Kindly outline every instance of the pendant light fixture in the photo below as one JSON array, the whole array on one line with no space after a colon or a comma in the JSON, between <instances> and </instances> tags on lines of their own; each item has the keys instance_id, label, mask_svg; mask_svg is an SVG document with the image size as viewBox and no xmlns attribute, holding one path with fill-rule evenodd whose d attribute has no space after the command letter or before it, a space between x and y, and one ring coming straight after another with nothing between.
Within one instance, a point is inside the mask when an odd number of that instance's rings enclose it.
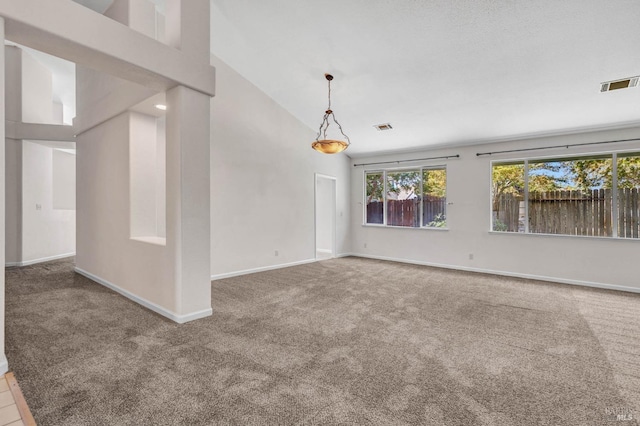
<instances>
[{"instance_id":1,"label":"pendant light fixture","mask_svg":"<svg viewBox=\"0 0 640 426\"><path fill-rule=\"evenodd\" d=\"M343 131L341 126L336 119L331 108L331 82L334 77L329 74L325 74L325 77L328 82L328 107L325 113L316 139L312 144L312 148L319 152L326 154L335 154L344 151L350 144L349 138ZM329 119L330 115L346 141L331 139L327 139L327 130L330 124Z\"/></svg>"}]
</instances>

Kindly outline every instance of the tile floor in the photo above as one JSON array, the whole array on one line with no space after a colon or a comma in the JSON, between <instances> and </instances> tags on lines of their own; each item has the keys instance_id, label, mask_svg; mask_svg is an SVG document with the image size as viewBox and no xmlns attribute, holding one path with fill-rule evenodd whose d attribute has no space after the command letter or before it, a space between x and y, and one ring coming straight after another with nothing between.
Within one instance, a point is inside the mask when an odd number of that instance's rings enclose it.
<instances>
[{"instance_id":1,"label":"tile floor","mask_svg":"<svg viewBox=\"0 0 640 426\"><path fill-rule=\"evenodd\" d=\"M7 374L0 377L0 426L28 426L35 425L33 418L29 412L23 414L22 416L18 407L20 403L19 399L22 399L23 406L29 411L15 380L11 377L7 378ZM14 389L11 389L10 383L13 381L14 385ZM16 394L16 389L18 394Z\"/></svg>"}]
</instances>

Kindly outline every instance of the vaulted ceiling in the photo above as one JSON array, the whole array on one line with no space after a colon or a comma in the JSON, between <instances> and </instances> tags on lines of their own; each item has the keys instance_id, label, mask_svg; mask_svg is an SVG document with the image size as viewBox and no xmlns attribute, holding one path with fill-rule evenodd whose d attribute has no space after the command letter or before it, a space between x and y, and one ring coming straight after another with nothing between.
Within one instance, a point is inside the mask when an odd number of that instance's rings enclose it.
<instances>
[{"instance_id":1,"label":"vaulted ceiling","mask_svg":"<svg viewBox=\"0 0 640 426\"><path fill-rule=\"evenodd\" d=\"M212 51L310 127L317 129L326 105L326 82L322 74L329 71L336 77L332 85L333 110L353 143L347 152L352 155L393 150L403 150L452 144L467 144L584 129L640 124L640 87L601 93L599 83L640 74L639 33L640 2L636 0L335 0L312 1L286 0L212 0ZM390 122L394 130L379 132L372 125Z\"/></svg>"},{"instance_id":2,"label":"vaulted ceiling","mask_svg":"<svg viewBox=\"0 0 640 426\"><path fill-rule=\"evenodd\" d=\"M351 155L475 143L573 131L640 125L640 87L600 93L600 82L640 75L639 32L640 3L636 0L338 0L309 1L291 0L211 0L211 51L310 127L317 130L327 103L325 72L333 73L332 107L352 143L347 152ZM98 10L106 8L111 0L75 0ZM390 122L394 130L379 132L373 125ZM153 0L162 9L163 0Z\"/></svg>"}]
</instances>

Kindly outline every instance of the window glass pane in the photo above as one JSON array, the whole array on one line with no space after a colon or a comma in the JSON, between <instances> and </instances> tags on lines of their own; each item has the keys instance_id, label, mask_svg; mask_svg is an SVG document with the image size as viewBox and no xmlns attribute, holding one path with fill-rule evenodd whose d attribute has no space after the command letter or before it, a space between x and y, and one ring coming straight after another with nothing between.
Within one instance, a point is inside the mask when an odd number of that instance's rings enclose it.
<instances>
[{"instance_id":1,"label":"window glass pane","mask_svg":"<svg viewBox=\"0 0 640 426\"><path fill-rule=\"evenodd\" d=\"M535 233L600 236L612 236L612 158L608 157L590 157L533 161L529 161L529 231Z\"/></svg>"},{"instance_id":2,"label":"window glass pane","mask_svg":"<svg viewBox=\"0 0 640 426\"><path fill-rule=\"evenodd\" d=\"M617 164L618 186L618 236L624 238L640 238L640 232L640 152L633 154L618 155Z\"/></svg>"},{"instance_id":3,"label":"window glass pane","mask_svg":"<svg viewBox=\"0 0 640 426\"><path fill-rule=\"evenodd\" d=\"M524 162L504 164L494 164L492 171L492 229L495 231L512 232L524 232L525 228L524 223Z\"/></svg>"},{"instance_id":4,"label":"window glass pane","mask_svg":"<svg viewBox=\"0 0 640 426\"><path fill-rule=\"evenodd\" d=\"M424 169L422 178L423 186L423 226L432 227L446 227L446 169Z\"/></svg>"},{"instance_id":5,"label":"window glass pane","mask_svg":"<svg viewBox=\"0 0 640 426\"><path fill-rule=\"evenodd\" d=\"M419 170L409 170L411 171L391 172L387 172L387 225L392 226L396 226L419 227L420 223L420 196L421 174Z\"/></svg>"},{"instance_id":6,"label":"window glass pane","mask_svg":"<svg viewBox=\"0 0 640 426\"><path fill-rule=\"evenodd\" d=\"M377 172L375 173L366 173L366 223L371 224L383 224L384 215L384 204L383 193L384 189L383 172Z\"/></svg>"}]
</instances>

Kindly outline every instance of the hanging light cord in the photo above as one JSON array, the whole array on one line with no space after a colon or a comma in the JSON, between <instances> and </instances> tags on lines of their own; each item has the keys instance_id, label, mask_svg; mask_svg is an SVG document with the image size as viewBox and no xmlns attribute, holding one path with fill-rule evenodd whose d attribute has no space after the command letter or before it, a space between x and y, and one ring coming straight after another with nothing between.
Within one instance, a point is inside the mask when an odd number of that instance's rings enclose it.
<instances>
[{"instance_id":1,"label":"hanging light cord","mask_svg":"<svg viewBox=\"0 0 640 426\"><path fill-rule=\"evenodd\" d=\"M316 140L317 141L319 140L321 135L325 139L327 139L326 133L330 124L328 119L331 114L334 122L338 127L341 133L346 139L349 146L350 142L349 138L344 132L340 124L337 120L334 113L331 109L331 81L332 77L330 78L327 77L328 83L328 107L322 120Z\"/></svg>"}]
</instances>

